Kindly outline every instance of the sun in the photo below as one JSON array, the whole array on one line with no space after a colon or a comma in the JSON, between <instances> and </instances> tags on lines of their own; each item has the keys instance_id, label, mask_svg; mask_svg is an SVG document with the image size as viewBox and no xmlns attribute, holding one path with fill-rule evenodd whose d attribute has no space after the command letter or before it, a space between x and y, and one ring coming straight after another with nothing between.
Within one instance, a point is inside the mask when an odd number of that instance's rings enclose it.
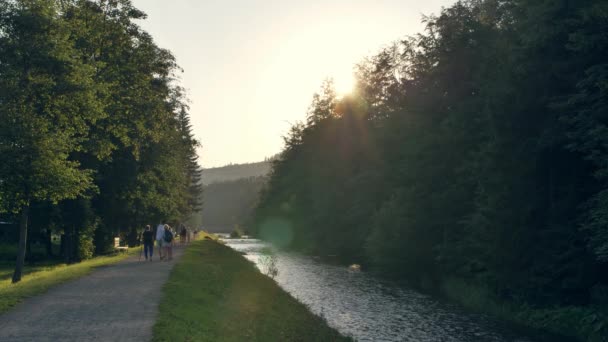
<instances>
[{"instance_id":1,"label":"sun","mask_svg":"<svg viewBox=\"0 0 608 342\"><path fill-rule=\"evenodd\" d=\"M343 72L336 74L334 74L333 78L336 95L340 98L350 94L354 90L355 82L353 74L351 70Z\"/></svg>"}]
</instances>

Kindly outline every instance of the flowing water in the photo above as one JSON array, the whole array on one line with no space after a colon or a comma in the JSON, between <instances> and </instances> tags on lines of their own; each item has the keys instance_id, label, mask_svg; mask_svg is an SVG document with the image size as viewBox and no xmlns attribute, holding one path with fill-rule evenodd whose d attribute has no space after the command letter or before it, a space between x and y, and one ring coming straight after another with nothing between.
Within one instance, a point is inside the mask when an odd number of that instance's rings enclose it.
<instances>
[{"instance_id":1,"label":"flowing water","mask_svg":"<svg viewBox=\"0 0 608 342\"><path fill-rule=\"evenodd\" d=\"M524 333L484 315L468 313L456 306L444 303L432 297L398 285L382 281L363 272L350 270L346 267L327 264L306 256L276 251L278 274L275 279L280 286L301 302L308 306L313 313L325 318L328 324L342 333L359 341L440 341L444 342L481 341L558 341L554 338L534 336ZM253 239L229 239L224 241L234 249L244 253L245 257L261 267L262 249L269 247L265 242Z\"/></svg>"}]
</instances>

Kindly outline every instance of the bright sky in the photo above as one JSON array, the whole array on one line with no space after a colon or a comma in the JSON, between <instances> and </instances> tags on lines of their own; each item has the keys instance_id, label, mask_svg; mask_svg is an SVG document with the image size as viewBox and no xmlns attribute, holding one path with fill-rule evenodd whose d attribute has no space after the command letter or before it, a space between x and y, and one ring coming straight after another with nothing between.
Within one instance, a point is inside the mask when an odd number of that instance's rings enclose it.
<instances>
[{"instance_id":1,"label":"bright sky","mask_svg":"<svg viewBox=\"0 0 608 342\"><path fill-rule=\"evenodd\" d=\"M148 19L139 24L152 35L159 46L171 50L184 70L182 84L187 89L191 104L191 118L195 134L204 146L199 152L202 166L208 168L227 164L260 161L279 152L283 145L282 137L293 123L304 120L313 93L318 90L323 79L333 76L338 92L346 92L352 85L352 72L354 65L383 46L405 36L420 32L423 28L421 21L423 14L438 13L442 6L450 6L455 0L216 0L133 0L134 5L148 14Z\"/></svg>"}]
</instances>

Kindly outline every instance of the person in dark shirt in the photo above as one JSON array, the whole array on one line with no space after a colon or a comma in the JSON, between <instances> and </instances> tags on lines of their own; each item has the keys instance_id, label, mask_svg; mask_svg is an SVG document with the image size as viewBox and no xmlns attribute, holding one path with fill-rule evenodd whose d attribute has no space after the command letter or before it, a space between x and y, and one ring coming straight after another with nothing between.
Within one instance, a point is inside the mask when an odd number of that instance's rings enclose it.
<instances>
[{"instance_id":1,"label":"person in dark shirt","mask_svg":"<svg viewBox=\"0 0 608 342\"><path fill-rule=\"evenodd\" d=\"M164 231L165 233L163 243L162 245L164 249L165 260L167 261L171 261L172 259L172 252L173 242L175 235L172 231L171 227L167 224L166 223L164 227Z\"/></svg>"},{"instance_id":2,"label":"person in dark shirt","mask_svg":"<svg viewBox=\"0 0 608 342\"><path fill-rule=\"evenodd\" d=\"M186 226L182 224L181 226L180 235L180 244L182 245L186 244L186 241L188 232Z\"/></svg>"},{"instance_id":3,"label":"person in dark shirt","mask_svg":"<svg viewBox=\"0 0 608 342\"><path fill-rule=\"evenodd\" d=\"M153 251L153 242L154 240L153 233L151 230L150 225L147 225L144 232L143 231L143 236L144 252L146 260L152 261ZM148 255L148 253L150 257L148 260Z\"/></svg>"}]
</instances>

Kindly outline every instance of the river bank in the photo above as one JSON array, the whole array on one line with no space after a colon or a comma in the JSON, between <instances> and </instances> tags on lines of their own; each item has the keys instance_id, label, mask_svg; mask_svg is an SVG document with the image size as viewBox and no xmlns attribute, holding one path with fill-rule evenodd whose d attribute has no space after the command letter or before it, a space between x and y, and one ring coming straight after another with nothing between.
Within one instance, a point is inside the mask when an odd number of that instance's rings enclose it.
<instances>
[{"instance_id":1,"label":"river bank","mask_svg":"<svg viewBox=\"0 0 608 342\"><path fill-rule=\"evenodd\" d=\"M323 317L328 324L345 335L351 336L359 341L409 341L413 342L430 341L458 342L465 341L518 342L568 342L572 339L565 339L519 327L488 315L464 309L462 305L455 305L453 301L444 300L436 295L430 295L405 284L387 280L364 271L357 271L336 263L326 263L320 258L315 258L297 253L275 250L276 263L278 274L275 280L279 285L318 316ZM267 243L253 239L226 239L226 244L242 253L265 273Z\"/></svg>"},{"instance_id":2,"label":"river bank","mask_svg":"<svg viewBox=\"0 0 608 342\"><path fill-rule=\"evenodd\" d=\"M312 340L317 341L340 341L349 339L342 336L277 285L274 281L261 273L237 252L221 244L210 241L197 241L187 248L183 257L175 267L163 289L163 298L160 305L160 313L154 328L154 341L271 341L275 340L288 341Z\"/></svg>"},{"instance_id":3,"label":"river bank","mask_svg":"<svg viewBox=\"0 0 608 342\"><path fill-rule=\"evenodd\" d=\"M520 303L500 301L492 296L490 291L481 287L471 284L459 279L445 279L438 290L440 295L451 301L455 302L472 311L491 315L505 321L514 323L518 325L559 335L574 339L578 341L597 342L608 342L608 312L599 307L587 306L558 306L547 308L540 308Z\"/></svg>"},{"instance_id":4,"label":"river bank","mask_svg":"<svg viewBox=\"0 0 608 342\"><path fill-rule=\"evenodd\" d=\"M599 306L584 306L536 307L521 303L501 301L492 296L491 291L459 279L450 278L431 281L427 278L416 281L402 281L388 280L380 274L372 274L368 277L346 272L346 266L334 257L327 259L295 253L280 252L278 282L300 300L308 304L315 313L325 316L329 322L361 339L368 339L368 332L359 331L359 327L378 318L366 313L359 314L359 322L352 327L341 319L342 312L358 309L358 299L348 298L340 293L322 294L321 297L340 296L342 300L329 309L322 305L327 301L310 294L315 291L324 292L332 292L309 280L320 274L317 280L326 281L333 278L331 286L343 287L341 292L358 293L358 298L365 297L372 293L373 302L384 302L383 307L391 307L390 297L374 294L377 288L387 288L399 293L399 288L406 290L398 296L404 298L409 304L421 301L421 306L436 305L432 301L425 303L406 289L414 289L430 298L438 299L449 307L454 306L461 308L460 318L450 317L456 324L465 326L471 323L468 319L460 320L472 314L482 315L498 323L484 322L480 325L490 325L483 328L488 340L501 339L509 341L516 340L524 336L533 341L561 342L572 341L608 342L608 314ZM250 260L256 262L258 251L264 246L258 246L261 242L242 240L226 240L233 248L245 252ZM399 322L387 323L393 321L393 317L382 317L383 338L390 340L399 340L399 333L407 334L407 331L400 331ZM461 339L470 338L478 328L473 325L462 329L460 335L448 332L449 337L440 336L444 339L456 336ZM451 330L452 326L441 323L436 326L436 330ZM412 314L436 314L420 307ZM394 334L386 334L387 324L395 330ZM408 312L401 313L399 308L395 308L396 315L408 316ZM433 332L421 333L418 337L432 336ZM504 326L498 328L498 336L494 335L495 324ZM414 325L421 318L414 318L409 324ZM349 319L353 320L355 314L351 311ZM449 313L453 313L459 308L451 308ZM352 306L343 304L352 300ZM342 275L336 278L333 273ZM370 326L369 331L373 332L374 328ZM345 283L341 282L345 279L349 280Z\"/></svg>"}]
</instances>

